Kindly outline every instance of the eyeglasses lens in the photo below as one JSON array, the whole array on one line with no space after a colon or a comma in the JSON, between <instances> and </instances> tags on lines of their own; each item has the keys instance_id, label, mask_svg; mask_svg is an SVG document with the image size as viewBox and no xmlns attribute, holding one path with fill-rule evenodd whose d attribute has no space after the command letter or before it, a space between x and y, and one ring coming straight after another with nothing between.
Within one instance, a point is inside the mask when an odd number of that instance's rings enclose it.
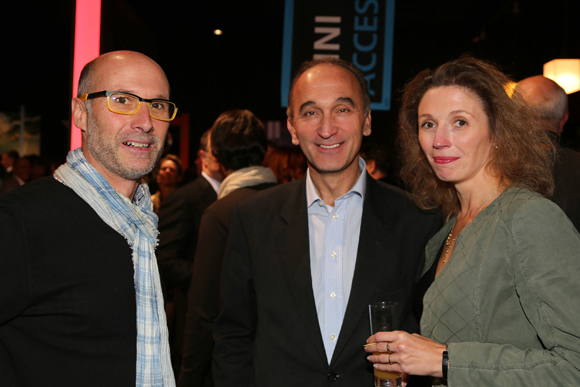
<instances>
[{"instance_id":1,"label":"eyeglasses lens","mask_svg":"<svg viewBox=\"0 0 580 387\"><path fill-rule=\"evenodd\" d=\"M141 101L137 98L129 94L121 93L112 93L109 97L109 107L111 111L123 114L134 114L139 108ZM149 107L150 115L154 118L164 120L169 120L173 118L176 107L173 103L161 100L154 100L149 103Z\"/></svg>"},{"instance_id":2,"label":"eyeglasses lens","mask_svg":"<svg viewBox=\"0 0 580 387\"><path fill-rule=\"evenodd\" d=\"M139 99L133 96L128 94L118 93L114 93L109 96L109 108L114 112L124 114L132 114L136 112L139 107L140 103Z\"/></svg>"}]
</instances>

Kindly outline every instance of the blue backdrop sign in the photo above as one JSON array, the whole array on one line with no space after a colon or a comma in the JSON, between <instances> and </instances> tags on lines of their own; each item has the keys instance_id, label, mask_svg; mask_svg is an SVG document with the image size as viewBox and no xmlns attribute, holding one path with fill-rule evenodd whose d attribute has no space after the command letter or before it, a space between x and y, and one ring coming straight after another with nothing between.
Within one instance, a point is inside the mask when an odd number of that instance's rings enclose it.
<instances>
[{"instance_id":1,"label":"blue backdrop sign","mask_svg":"<svg viewBox=\"0 0 580 387\"><path fill-rule=\"evenodd\" d=\"M368 82L371 99L371 110L389 110L391 99L391 81L395 0L286 0L285 7L284 36L282 62L281 103L283 107L287 106L291 78L302 62L322 57L331 56L351 61L363 71Z\"/></svg>"}]
</instances>

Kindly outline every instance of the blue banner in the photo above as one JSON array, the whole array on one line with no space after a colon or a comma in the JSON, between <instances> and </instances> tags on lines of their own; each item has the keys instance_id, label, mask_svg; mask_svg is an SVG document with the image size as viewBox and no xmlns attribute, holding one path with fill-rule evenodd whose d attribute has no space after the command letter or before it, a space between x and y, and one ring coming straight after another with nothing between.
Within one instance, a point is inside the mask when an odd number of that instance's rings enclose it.
<instances>
[{"instance_id":1,"label":"blue banner","mask_svg":"<svg viewBox=\"0 0 580 387\"><path fill-rule=\"evenodd\" d=\"M287 106L291 78L300 65L305 61L327 56L331 56L351 61L363 71L368 82L372 110L389 110L391 103L391 83L395 0L286 0L285 7L284 34L282 62L281 103L283 107Z\"/></svg>"}]
</instances>

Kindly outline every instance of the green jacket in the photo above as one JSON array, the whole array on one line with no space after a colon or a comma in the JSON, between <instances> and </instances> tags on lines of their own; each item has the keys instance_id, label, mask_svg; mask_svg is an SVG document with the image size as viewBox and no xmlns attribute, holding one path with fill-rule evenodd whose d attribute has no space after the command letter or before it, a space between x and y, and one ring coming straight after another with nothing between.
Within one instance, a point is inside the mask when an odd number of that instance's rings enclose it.
<instances>
[{"instance_id":1,"label":"green jacket","mask_svg":"<svg viewBox=\"0 0 580 387\"><path fill-rule=\"evenodd\" d=\"M452 256L425 295L421 331L423 335L441 343L449 343L449 360L448 385L452 387L461 386L580 386L580 235L566 216L554 203L525 189L509 188L466 226L457 239ZM427 243L425 272L437 259L442 245L456 220L454 217Z\"/></svg>"}]
</instances>

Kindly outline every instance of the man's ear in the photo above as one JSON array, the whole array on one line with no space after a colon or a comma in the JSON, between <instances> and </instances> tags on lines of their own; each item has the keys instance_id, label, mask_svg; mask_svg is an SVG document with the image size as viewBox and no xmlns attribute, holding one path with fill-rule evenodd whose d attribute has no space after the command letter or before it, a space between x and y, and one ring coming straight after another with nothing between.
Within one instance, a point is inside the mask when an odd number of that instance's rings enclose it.
<instances>
[{"instance_id":1,"label":"man's ear","mask_svg":"<svg viewBox=\"0 0 580 387\"><path fill-rule=\"evenodd\" d=\"M85 132L87 126L87 122L88 114L86 106L84 102L78 98L74 97L71 102L71 107L72 115L75 126Z\"/></svg>"},{"instance_id":2,"label":"man's ear","mask_svg":"<svg viewBox=\"0 0 580 387\"><path fill-rule=\"evenodd\" d=\"M567 121L569 117L569 111L567 110L566 109L565 113L560 121L559 126L560 133L564 132L563 131L564 126Z\"/></svg>"},{"instance_id":3,"label":"man's ear","mask_svg":"<svg viewBox=\"0 0 580 387\"><path fill-rule=\"evenodd\" d=\"M289 131L291 135L292 139L292 143L295 145L299 145L299 140L295 130L294 125L289 117L287 120L287 128Z\"/></svg>"},{"instance_id":4,"label":"man's ear","mask_svg":"<svg viewBox=\"0 0 580 387\"><path fill-rule=\"evenodd\" d=\"M374 174L376 169L376 161L374 160L370 160L366 161L366 168L369 174Z\"/></svg>"},{"instance_id":5,"label":"man's ear","mask_svg":"<svg viewBox=\"0 0 580 387\"><path fill-rule=\"evenodd\" d=\"M369 109L368 115L365 118L364 122L363 135L365 136L369 136L371 133L371 121L372 123L371 113Z\"/></svg>"}]
</instances>

